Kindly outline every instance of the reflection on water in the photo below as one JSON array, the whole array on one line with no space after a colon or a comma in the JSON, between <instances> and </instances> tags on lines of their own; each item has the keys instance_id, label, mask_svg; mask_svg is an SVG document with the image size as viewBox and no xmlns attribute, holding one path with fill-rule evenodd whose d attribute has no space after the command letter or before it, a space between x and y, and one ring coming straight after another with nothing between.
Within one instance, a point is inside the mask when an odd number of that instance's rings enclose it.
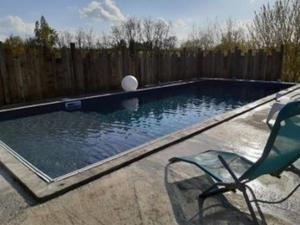
<instances>
[{"instance_id":1,"label":"reflection on water","mask_svg":"<svg viewBox=\"0 0 300 225\"><path fill-rule=\"evenodd\" d=\"M0 139L34 165L52 178L60 176L112 156L162 136L202 121L217 114L233 109L279 90L282 87L258 85L254 83L214 82L202 82L197 84L168 88L160 90L136 94L130 97L117 97L92 99L83 101L81 109L73 112L59 111L9 120L0 122Z\"/></svg>"},{"instance_id":2,"label":"reflection on water","mask_svg":"<svg viewBox=\"0 0 300 225\"><path fill-rule=\"evenodd\" d=\"M136 96L135 98L126 99L122 101L122 106L126 109L130 111L137 111L139 107L139 100Z\"/></svg>"}]
</instances>

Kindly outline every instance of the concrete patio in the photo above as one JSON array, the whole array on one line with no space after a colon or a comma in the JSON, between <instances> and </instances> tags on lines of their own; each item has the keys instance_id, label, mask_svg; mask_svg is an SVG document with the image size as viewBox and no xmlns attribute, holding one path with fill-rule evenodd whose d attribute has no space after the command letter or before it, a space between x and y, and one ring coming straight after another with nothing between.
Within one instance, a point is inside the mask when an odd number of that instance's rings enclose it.
<instances>
[{"instance_id":1,"label":"concrete patio","mask_svg":"<svg viewBox=\"0 0 300 225\"><path fill-rule=\"evenodd\" d=\"M203 207L199 209L197 195L212 183L200 170L190 165L179 163L168 166L168 159L174 156L178 156L194 154L210 149L216 149L233 151L254 160L259 157L266 142L270 130L263 121L272 103L268 103L253 110L201 133L177 144L171 146L100 178L56 198L40 204L35 201L8 173L5 169L0 168L0 224L52 225L87 224L119 225L124 224L163 224L205 224L252 224L250 215L240 193L235 194L231 193L225 195L207 199ZM285 197L300 181L300 176L286 171L279 180L268 175L250 183L258 199L262 198L273 201ZM300 224L300 189L293 196L283 203L275 205L260 204L268 224ZM295 165L300 166L299 159Z\"/></svg>"}]
</instances>

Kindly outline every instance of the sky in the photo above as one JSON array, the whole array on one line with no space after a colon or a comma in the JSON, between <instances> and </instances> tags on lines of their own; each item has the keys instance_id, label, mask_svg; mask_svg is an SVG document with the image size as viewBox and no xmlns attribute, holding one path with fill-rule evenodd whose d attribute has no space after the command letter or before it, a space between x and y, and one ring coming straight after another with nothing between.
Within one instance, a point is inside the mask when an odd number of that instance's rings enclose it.
<instances>
[{"instance_id":1,"label":"sky","mask_svg":"<svg viewBox=\"0 0 300 225\"><path fill-rule=\"evenodd\" d=\"M268 2L272 3L274 0L75 0L22 0L0 0L0 41L12 34L28 37L32 35L35 21L44 15L49 24L58 31L65 31L74 32L79 29L93 29L94 33L98 35L109 31L111 25L117 24L125 20L129 17L136 17L140 18L149 17L154 19L159 18L173 23L173 33L178 36L180 40L184 40L191 31L194 25L205 27L206 24L216 20L220 22L224 21L229 17L242 23L246 23L252 19L255 11Z\"/></svg>"}]
</instances>

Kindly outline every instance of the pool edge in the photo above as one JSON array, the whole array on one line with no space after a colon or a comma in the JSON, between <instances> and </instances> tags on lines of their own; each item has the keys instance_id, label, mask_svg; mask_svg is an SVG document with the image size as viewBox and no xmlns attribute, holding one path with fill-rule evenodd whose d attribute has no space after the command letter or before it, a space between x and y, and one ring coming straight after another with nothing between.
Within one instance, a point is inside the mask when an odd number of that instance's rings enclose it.
<instances>
[{"instance_id":1,"label":"pool edge","mask_svg":"<svg viewBox=\"0 0 300 225\"><path fill-rule=\"evenodd\" d=\"M41 201L47 200L62 194L75 188L121 168L162 149L186 139L229 120L242 114L252 110L275 99L275 94L272 94L234 110L221 114L182 130L173 133L145 144L129 150L125 152L98 164L94 164L85 170L80 170L80 173L75 174L64 179L49 183L43 180L36 174L20 162L12 155L4 149L0 147L0 160L2 165L24 186L34 195L34 197ZM283 90L280 93L287 94L300 88L299 84Z\"/></svg>"}]
</instances>

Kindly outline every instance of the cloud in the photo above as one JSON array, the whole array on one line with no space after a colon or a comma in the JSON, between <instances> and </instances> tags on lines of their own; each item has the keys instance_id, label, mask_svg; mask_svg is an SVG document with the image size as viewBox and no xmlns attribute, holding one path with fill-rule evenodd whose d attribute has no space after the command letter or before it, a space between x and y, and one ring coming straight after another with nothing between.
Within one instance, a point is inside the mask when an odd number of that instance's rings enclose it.
<instances>
[{"instance_id":1,"label":"cloud","mask_svg":"<svg viewBox=\"0 0 300 225\"><path fill-rule=\"evenodd\" d=\"M26 22L21 18L17 16L10 16L12 15L0 18L0 40L3 40L12 34L17 35L19 35L23 37L25 36L32 35L34 30L34 23Z\"/></svg>"},{"instance_id":2,"label":"cloud","mask_svg":"<svg viewBox=\"0 0 300 225\"><path fill-rule=\"evenodd\" d=\"M10 23L17 32L22 33L29 34L27 33L32 33L34 29L34 23L28 23L23 21L20 17L16 16L8 16L9 21Z\"/></svg>"},{"instance_id":3,"label":"cloud","mask_svg":"<svg viewBox=\"0 0 300 225\"><path fill-rule=\"evenodd\" d=\"M112 22L116 22L125 21L126 17L121 11L113 0L103 0L101 1L94 1L90 2L87 6L79 10L80 16L83 18L101 19L102 20Z\"/></svg>"}]
</instances>

